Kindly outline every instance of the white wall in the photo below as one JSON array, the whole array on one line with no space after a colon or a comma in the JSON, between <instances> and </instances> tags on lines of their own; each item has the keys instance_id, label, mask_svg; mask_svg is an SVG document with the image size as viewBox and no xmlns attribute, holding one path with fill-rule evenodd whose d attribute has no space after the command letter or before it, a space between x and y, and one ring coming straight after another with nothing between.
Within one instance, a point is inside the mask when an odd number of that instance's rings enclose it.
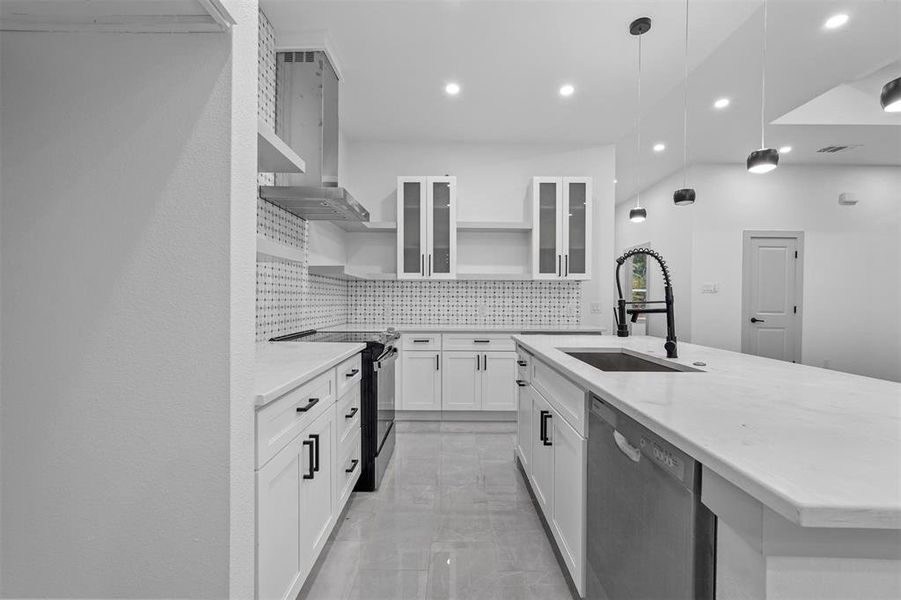
<instances>
[{"instance_id":1,"label":"white wall","mask_svg":"<svg viewBox=\"0 0 901 600\"><path fill-rule=\"evenodd\" d=\"M692 207L674 207L671 193L683 183L679 173L642 192L642 203L648 207L649 219L643 224L630 224L627 214L635 199L616 207L617 250L649 238L675 268L678 314L684 314L686 300L690 306L690 331L686 341L734 350L741 350L741 289L742 231L747 230L800 230L805 232L804 289L802 339L802 360L806 364L901 381L901 289L899 283L901 256L901 167L822 167L785 165L765 176L750 175L741 165L698 165L691 168L687 182L697 190L698 202ZM856 192L861 203L853 207L837 205L839 192ZM700 294L701 284L718 283L718 294ZM680 286L680 272L690 273L687 285Z\"/></svg>"},{"instance_id":2,"label":"white wall","mask_svg":"<svg viewBox=\"0 0 901 600\"><path fill-rule=\"evenodd\" d=\"M247 596L252 587L252 475L237 472L252 465L252 410L240 408L250 404L253 327L253 217L256 21L232 34L154 35L3 33L0 42L0 78L2 259L2 430L2 591L2 597L222 598ZM256 2L233 0L237 16L247 19ZM232 77L249 75L253 91ZM249 57L232 62L232 46ZM232 532L230 524L251 525L249 530Z\"/></svg>"},{"instance_id":3,"label":"white wall","mask_svg":"<svg viewBox=\"0 0 901 600\"><path fill-rule=\"evenodd\" d=\"M613 301L613 269L614 149L610 146L583 148L553 145L515 145L448 143L417 143L348 141L347 147L348 174L342 173L343 184L370 210L372 221L396 221L396 177L400 175L455 175L457 179L458 221L518 221L530 219L530 201L527 195L531 177L538 175L593 176L594 203L593 207L595 252L593 258L593 279L583 284L582 324L610 327ZM526 234L499 234L491 239L485 234L462 234L458 239L458 259L466 261L476 253L487 255L493 244L500 248L491 255L499 266L508 266L520 259L525 262ZM393 270L395 261L394 236L367 234L350 237L347 254L349 262ZM602 304L602 314L591 314L589 308L593 302ZM482 236L481 247L473 235Z\"/></svg>"}]
</instances>

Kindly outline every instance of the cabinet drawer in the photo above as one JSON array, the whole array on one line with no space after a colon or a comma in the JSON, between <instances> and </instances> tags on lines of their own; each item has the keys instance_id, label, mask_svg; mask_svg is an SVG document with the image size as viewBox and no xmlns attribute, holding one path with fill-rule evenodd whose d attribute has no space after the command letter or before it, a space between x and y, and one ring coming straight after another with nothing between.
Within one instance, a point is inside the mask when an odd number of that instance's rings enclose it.
<instances>
[{"instance_id":1,"label":"cabinet drawer","mask_svg":"<svg viewBox=\"0 0 901 600\"><path fill-rule=\"evenodd\" d=\"M336 405L336 425L338 444L340 448L346 441L348 437L352 436L355 430L360 430L361 416L360 412L361 386L358 384L352 388L347 390L344 395L337 400Z\"/></svg>"},{"instance_id":2,"label":"cabinet drawer","mask_svg":"<svg viewBox=\"0 0 901 600\"><path fill-rule=\"evenodd\" d=\"M361 460L361 432L357 429L356 434L351 436L348 441L339 451L340 458L336 468L336 490L337 506L334 512L337 516L343 508L358 479L362 467Z\"/></svg>"},{"instance_id":3,"label":"cabinet drawer","mask_svg":"<svg viewBox=\"0 0 901 600\"><path fill-rule=\"evenodd\" d=\"M512 351L516 348L510 334L444 334L443 339L443 350L452 350L499 351Z\"/></svg>"},{"instance_id":4,"label":"cabinet drawer","mask_svg":"<svg viewBox=\"0 0 901 600\"><path fill-rule=\"evenodd\" d=\"M291 391L256 412L256 464L258 468L262 466L306 427L331 408L335 400L335 370L331 369L311 381Z\"/></svg>"},{"instance_id":5,"label":"cabinet drawer","mask_svg":"<svg viewBox=\"0 0 901 600\"><path fill-rule=\"evenodd\" d=\"M359 383L362 378L362 371L361 354L357 354L336 366L336 397L341 398L345 392L355 385L359 387Z\"/></svg>"},{"instance_id":6,"label":"cabinet drawer","mask_svg":"<svg viewBox=\"0 0 901 600\"><path fill-rule=\"evenodd\" d=\"M541 361L532 359L533 366L531 383L560 414L581 436L585 436L586 428L585 424L586 416L586 392Z\"/></svg>"},{"instance_id":7,"label":"cabinet drawer","mask_svg":"<svg viewBox=\"0 0 901 600\"><path fill-rule=\"evenodd\" d=\"M402 335L402 349L407 350L441 350L442 334L438 333L410 333Z\"/></svg>"}]
</instances>

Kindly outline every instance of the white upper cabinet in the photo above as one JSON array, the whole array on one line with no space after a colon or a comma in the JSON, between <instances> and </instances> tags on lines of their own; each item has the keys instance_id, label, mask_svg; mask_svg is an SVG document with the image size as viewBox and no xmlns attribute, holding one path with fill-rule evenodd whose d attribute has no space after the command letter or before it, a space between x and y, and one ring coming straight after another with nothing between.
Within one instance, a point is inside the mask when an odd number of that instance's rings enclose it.
<instances>
[{"instance_id":1,"label":"white upper cabinet","mask_svg":"<svg viewBox=\"0 0 901 600\"><path fill-rule=\"evenodd\" d=\"M397 185L397 271L399 279L456 279L456 178L451 176L433 177L399 177Z\"/></svg>"},{"instance_id":2,"label":"white upper cabinet","mask_svg":"<svg viewBox=\"0 0 901 600\"><path fill-rule=\"evenodd\" d=\"M532 183L533 224L532 241L532 271L534 279L563 279L584 280L590 278L591 240L591 177L534 177Z\"/></svg>"}]
</instances>

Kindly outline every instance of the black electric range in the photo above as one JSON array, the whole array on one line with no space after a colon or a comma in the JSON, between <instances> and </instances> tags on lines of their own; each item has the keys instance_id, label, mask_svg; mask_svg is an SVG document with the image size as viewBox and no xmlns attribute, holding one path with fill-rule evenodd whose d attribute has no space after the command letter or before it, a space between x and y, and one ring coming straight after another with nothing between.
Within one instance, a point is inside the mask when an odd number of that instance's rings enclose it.
<instances>
[{"instance_id":1,"label":"black electric range","mask_svg":"<svg viewBox=\"0 0 901 600\"><path fill-rule=\"evenodd\" d=\"M395 442L394 420L395 412L395 391L397 350L396 343L400 335L393 330L381 331L324 331L308 330L272 338L271 342L310 342L363 343L367 345L362 353L361 410L361 473L355 491L376 491L393 453Z\"/></svg>"}]
</instances>

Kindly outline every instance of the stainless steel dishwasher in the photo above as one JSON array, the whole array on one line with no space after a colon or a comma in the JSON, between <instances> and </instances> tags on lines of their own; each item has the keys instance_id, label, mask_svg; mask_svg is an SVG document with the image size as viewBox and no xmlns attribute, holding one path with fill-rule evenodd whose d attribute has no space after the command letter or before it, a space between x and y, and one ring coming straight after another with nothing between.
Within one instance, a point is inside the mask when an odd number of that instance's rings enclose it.
<instances>
[{"instance_id":1,"label":"stainless steel dishwasher","mask_svg":"<svg viewBox=\"0 0 901 600\"><path fill-rule=\"evenodd\" d=\"M658 600L711 599L715 597L715 517L700 501L701 472L699 463L601 399L592 395L589 419L587 491L587 600Z\"/></svg>"}]
</instances>

